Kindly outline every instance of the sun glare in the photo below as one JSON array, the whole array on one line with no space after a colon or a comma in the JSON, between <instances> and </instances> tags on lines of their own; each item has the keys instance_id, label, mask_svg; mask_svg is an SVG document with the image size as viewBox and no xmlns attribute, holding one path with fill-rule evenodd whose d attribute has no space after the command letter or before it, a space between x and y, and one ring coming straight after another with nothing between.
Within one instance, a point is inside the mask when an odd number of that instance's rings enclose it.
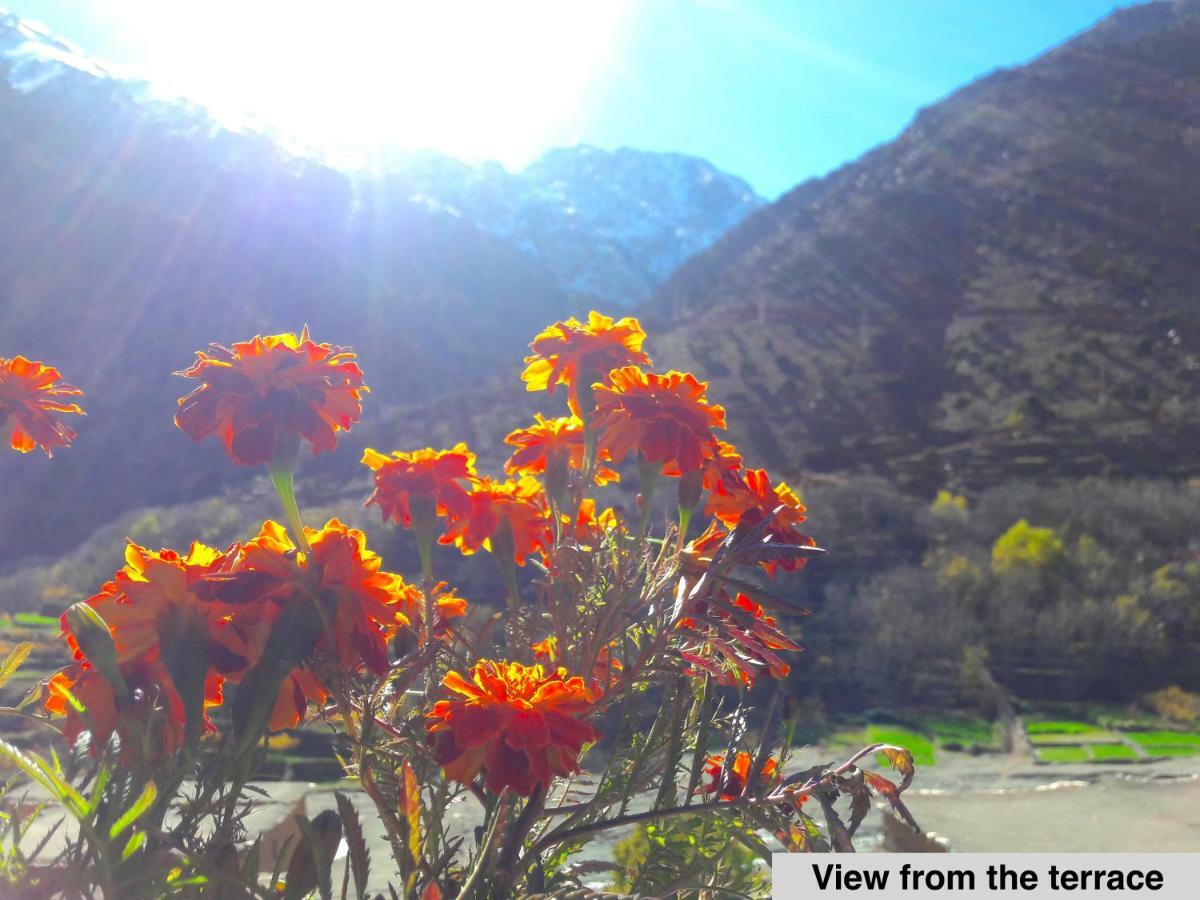
<instances>
[{"instance_id":1,"label":"sun glare","mask_svg":"<svg viewBox=\"0 0 1200 900\"><path fill-rule=\"evenodd\" d=\"M222 0L187 7L150 0L129 0L129 27L144 48L150 76L165 90L195 99L226 120L252 116L307 144L330 151L432 148L464 159L496 159L511 164L524 163L549 142L569 142L578 132L590 88L614 67L623 30L633 8L628 0L588 3L559 0L380 2L357 0L329 4Z\"/></svg>"}]
</instances>

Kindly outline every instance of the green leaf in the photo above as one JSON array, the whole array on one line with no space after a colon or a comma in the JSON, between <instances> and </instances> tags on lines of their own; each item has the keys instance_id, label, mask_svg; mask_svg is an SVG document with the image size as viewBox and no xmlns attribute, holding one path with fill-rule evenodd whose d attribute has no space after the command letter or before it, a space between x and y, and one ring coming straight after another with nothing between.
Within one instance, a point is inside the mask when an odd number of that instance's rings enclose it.
<instances>
[{"instance_id":1,"label":"green leaf","mask_svg":"<svg viewBox=\"0 0 1200 900\"><path fill-rule=\"evenodd\" d=\"M128 840L122 852L122 860L126 860L144 846L147 836L145 831L135 831Z\"/></svg>"},{"instance_id":2,"label":"green leaf","mask_svg":"<svg viewBox=\"0 0 1200 900\"><path fill-rule=\"evenodd\" d=\"M36 754L28 755L6 741L0 739L0 756L15 766L56 797L62 799L63 795L54 778L47 775L41 766L35 763Z\"/></svg>"},{"instance_id":3,"label":"green leaf","mask_svg":"<svg viewBox=\"0 0 1200 900\"><path fill-rule=\"evenodd\" d=\"M56 754L52 753L52 762L48 762L36 754L29 754L29 758L42 772L47 779L54 785L54 789L59 799L73 811L77 818L82 819L89 815L89 805L85 799L64 777Z\"/></svg>"},{"instance_id":4,"label":"green leaf","mask_svg":"<svg viewBox=\"0 0 1200 900\"><path fill-rule=\"evenodd\" d=\"M151 781L146 784L141 794L131 807L112 825L109 835L110 839L115 839L128 828L147 810L157 797L157 786Z\"/></svg>"},{"instance_id":5,"label":"green leaf","mask_svg":"<svg viewBox=\"0 0 1200 900\"><path fill-rule=\"evenodd\" d=\"M32 642L22 642L15 645L0 663L0 689L4 686L23 663L35 646Z\"/></svg>"},{"instance_id":6,"label":"green leaf","mask_svg":"<svg viewBox=\"0 0 1200 900\"><path fill-rule=\"evenodd\" d=\"M111 770L106 766L102 766L97 773L92 788L91 793L92 797L87 809L88 814L94 813L104 801L104 790L108 783L111 777Z\"/></svg>"}]
</instances>

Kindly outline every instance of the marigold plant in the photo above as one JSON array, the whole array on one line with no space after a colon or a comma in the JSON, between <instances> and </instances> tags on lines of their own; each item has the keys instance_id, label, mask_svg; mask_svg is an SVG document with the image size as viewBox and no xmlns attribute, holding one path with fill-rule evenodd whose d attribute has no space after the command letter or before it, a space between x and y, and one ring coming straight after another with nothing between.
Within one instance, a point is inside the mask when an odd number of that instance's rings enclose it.
<instances>
[{"instance_id":1,"label":"marigold plant","mask_svg":"<svg viewBox=\"0 0 1200 900\"><path fill-rule=\"evenodd\" d=\"M762 892L771 850L847 850L876 793L912 822L900 797L914 775L911 753L874 744L837 766L797 767L787 695L797 644L789 621L804 614L786 577L821 552L804 531L805 511L796 493L761 470L745 469L738 449L722 437L727 415L690 372L649 373L640 324L594 314L553 324L534 339L522 378L531 391L567 386L567 402L508 434L504 474L482 472L467 445L363 454L374 488L365 501L415 543L422 571L407 579L384 562L385 540L332 518L319 528L305 526L292 481L301 441L328 452L359 419L366 386L352 351L291 333L259 337L202 353L183 375L201 384L181 400L176 424L195 440L215 434L236 464L265 464L284 513L226 548L151 549L130 542L114 578L64 612L61 631L71 660L43 684L40 710L63 743L50 756L0 744L0 754L59 801L70 821L61 854L7 847L3 872L31 896L364 897L381 892L420 900L563 896L603 881L637 895L661 894L655 885L685 884L717 889L734 876ZM280 741L271 735L309 722L331 731L348 784L335 809L295 820L295 841L278 853L247 831L259 774ZM77 412L56 373L18 358L0 365L0 416L48 451L70 437L48 412ZM575 859L597 835L630 826L658 828L636 866ZM465 557L484 550L494 559L495 586L466 597L452 585ZM878 753L900 772L899 783L859 765ZM35 372L46 395L14 392L12 378ZM678 481L672 502L656 502L654 487L664 478ZM744 879L748 854L761 860L762 877ZM368 844L382 832L387 854ZM622 463L637 475L622 482Z\"/></svg>"}]
</instances>

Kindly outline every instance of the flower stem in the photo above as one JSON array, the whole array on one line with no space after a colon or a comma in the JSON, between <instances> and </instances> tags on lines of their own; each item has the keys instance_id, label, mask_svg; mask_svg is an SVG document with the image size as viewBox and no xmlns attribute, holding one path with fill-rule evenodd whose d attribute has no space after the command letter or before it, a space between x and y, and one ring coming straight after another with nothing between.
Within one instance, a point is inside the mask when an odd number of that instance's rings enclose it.
<instances>
[{"instance_id":1,"label":"flower stem","mask_svg":"<svg viewBox=\"0 0 1200 900\"><path fill-rule=\"evenodd\" d=\"M677 549L681 551L686 543L686 537L688 529L693 513L693 508L691 507L680 505L678 510L679 514L679 529Z\"/></svg>"},{"instance_id":2,"label":"flower stem","mask_svg":"<svg viewBox=\"0 0 1200 900\"><path fill-rule=\"evenodd\" d=\"M292 465L278 466L272 464L268 469L274 487L283 507L288 526L298 546L309 559L313 554L306 535L295 495Z\"/></svg>"},{"instance_id":3,"label":"flower stem","mask_svg":"<svg viewBox=\"0 0 1200 900\"><path fill-rule=\"evenodd\" d=\"M639 457L640 492L640 512L639 535L645 537L649 531L652 512L653 498L659 479L659 467L645 459L645 457Z\"/></svg>"}]
</instances>

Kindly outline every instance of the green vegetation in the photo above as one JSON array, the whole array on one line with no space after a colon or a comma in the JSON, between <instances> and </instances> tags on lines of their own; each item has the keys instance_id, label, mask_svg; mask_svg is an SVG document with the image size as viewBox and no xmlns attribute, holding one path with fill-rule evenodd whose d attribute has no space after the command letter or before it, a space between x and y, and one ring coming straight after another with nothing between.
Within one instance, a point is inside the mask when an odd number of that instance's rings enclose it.
<instances>
[{"instance_id":1,"label":"green vegetation","mask_svg":"<svg viewBox=\"0 0 1200 900\"><path fill-rule=\"evenodd\" d=\"M1001 573L1020 567L1027 567L1037 570L1043 570L1062 563L1066 557L1065 547L1061 538L1050 528L1031 527L1025 519L1021 519L996 540L991 553L993 571Z\"/></svg>"},{"instance_id":2,"label":"green vegetation","mask_svg":"<svg viewBox=\"0 0 1200 900\"><path fill-rule=\"evenodd\" d=\"M868 743L886 743L906 748L912 752L914 763L919 766L934 766L936 761L934 745L927 737L909 729L890 725L870 725L867 729ZM884 768L889 764L880 755L878 764Z\"/></svg>"},{"instance_id":3,"label":"green vegetation","mask_svg":"<svg viewBox=\"0 0 1200 900\"><path fill-rule=\"evenodd\" d=\"M1089 746L1094 761L1132 761L1140 759L1139 755L1134 749L1123 743L1106 744L1098 743Z\"/></svg>"},{"instance_id":4,"label":"green vegetation","mask_svg":"<svg viewBox=\"0 0 1200 900\"><path fill-rule=\"evenodd\" d=\"M1052 763L1077 763L1090 761L1091 757L1086 747L1075 745L1062 745L1056 746L1039 747L1036 754L1039 760Z\"/></svg>"},{"instance_id":5,"label":"green vegetation","mask_svg":"<svg viewBox=\"0 0 1200 900\"><path fill-rule=\"evenodd\" d=\"M60 623L57 617L25 612L19 612L12 616L12 622L17 625L32 628L52 628L57 629Z\"/></svg>"},{"instance_id":6,"label":"green vegetation","mask_svg":"<svg viewBox=\"0 0 1200 900\"><path fill-rule=\"evenodd\" d=\"M1027 733L1031 735L1057 734L1076 735L1091 734L1098 730L1094 725L1084 722L1060 721L1029 722L1026 727Z\"/></svg>"},{"instance_id":7,"label":"green vegetation","mask_svg":"<svg viewBox=\"0 0 1200 900\"><path fill-rule=\"evenodd\" d=\"M1152 731L1135 731L1128 734L1131 739L1141 745L1146 746L1191 746L1200 750L1200 732L1184 732L1164 730L1154 730Z\"/></svg>"},{"instance_id":8,"label":"green vegetation","mask_svg":"<svg viewBox=\"0 0 1200 900\"><path fill-rule=\"evenodd\" d=\"M1118 734L1089 723L1070 721L1048 721L1028 723L1025 729L1031 742L1036 745L1097 743L1101 744L1114 742L1120 739Z\"/></svg>"},{"instance_id":9,"label":"green vegetation","mask_svg":"<svg viewBox=\"0 0 1200 900\"><path fill-rule=\"evenodd\" d=\"M960 748L964 750L1001 750L1001 742L996 725L981 718L963 715L949 715L941 717L928 717L920 720L922 731L932 735L938 746L950 749Z\"/></svg>"},{"instance_id":10,"label":"green vegetation","mask_svg":"<svg viewBox=\"0 0 1200 900\"><path fill-rule=\"evenodd\" d=\"M613 854L617 867L611 889L623 892L657 892L677 884L680 871L720 873L719 882L729 895L757 896L769 877L753 851L735 839L732 830L725 823L708 821L698 817L681 816L664 822L639 825L615 846Z\"/></svg>"},{"instance_id":11,"label":"green vegetation","mask_svg":"<svg viewBox=\"0 0 1200 900\"><path fill-rule=\"evenodd\" d=\"M977 717L956 714L938 715L917 715L901 724L874 723L858 728L843 728L826 736L825 742L841 750L879 742L899 745L913 752L915 764L922 766L932 766L937 764L938 752L942 750L962 752L994 751L1001 749L1001 741L994 724ZM880 765L887 765L881 758Z\"/></svg>"},{"instance_id":12,"label":"green vegetation","mask_svg":"<svg viewBox=\"0 0 1200 900\"><path fill-rule=\"evenodd\" d=\"M1200 746L1176 745L1143 745L1142 749L1148 754L1153 757L1165 758L1168 757L1185 757L1200 754Z\"/></svg>"},{"instance_id":13,"label":"green vegetation","mask_svg":"<svg viewBox=\"0 0 1200 900\"><path fill-rule=\"evenodd\" d=\"M839 648L839 653L806 654L797 661L799 680L833 713L860 711L865 719L882 706L965 711L985 720L995 719L1001 694L1043 702L1046 734L1090 733L1111 743L1113 727L1185 720L1200 689L1200 568L1195 535L1200 534L1200 483L1087 479L1047 484L1011 482L974 494L963 494L957 484L921 501L901 494L883 482L862 478L839 483L819 482L805 488L811 531L830 552L807 567L805 603L815 613L805 624L809 646ZM1078 722L1080 731L1054 731L1055 723ZM936 737L927 725L917 730Z\"/></svg>"}]
</instances>

